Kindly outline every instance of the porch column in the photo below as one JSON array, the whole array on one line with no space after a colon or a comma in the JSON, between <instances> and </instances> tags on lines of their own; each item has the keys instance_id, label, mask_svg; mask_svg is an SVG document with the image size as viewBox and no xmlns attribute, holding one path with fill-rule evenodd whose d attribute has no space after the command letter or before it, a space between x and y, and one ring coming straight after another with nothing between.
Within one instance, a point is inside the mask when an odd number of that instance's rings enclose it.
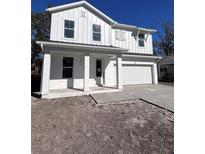
<instances>
[{"instance_id":1,"label":"porch column","mask_svg":"<svg viewBox=\"0 0 205 154\"><path fill-rule=\"evenodd\" d=\"M157 65L155 62L152 67L152 72L153 80L153 84L158 84L158 78Z\"/></svg>"},{"instance_id":2,"label":"porch column","mask_svg":"<svg viewBox=\"0 0 205 154\"><path fill-rule=\"evenodd\" d=\"M41 93L42 95L46 95L49 94L49 87L50 73L50 69L51 57L50 53L45 53L43 59L42 67L41 82Z\"/></svg>"},{"instance_id":3,"label":"porch column","mask_svg":"<svg viewBox=\"0 0 205 154\"><path fill-rule=\"evenodd\" d=\"M90 56L89 52L86 52L84 55L84 91L87 91L88 93L89 89L89 81L90 75L89 77L90 73Z\"/></svg>"},{"instance_id":4,"label":"porch column","mask_svg":"<svg viewBox=\"0 0 205 154\"><path fill-rule=\"evenodd\" d=\"M122 58L121 54L117 55L116 56L116 72L117 86L118 89L123 89L122 82Z\"/></svg>"}]
</instances>

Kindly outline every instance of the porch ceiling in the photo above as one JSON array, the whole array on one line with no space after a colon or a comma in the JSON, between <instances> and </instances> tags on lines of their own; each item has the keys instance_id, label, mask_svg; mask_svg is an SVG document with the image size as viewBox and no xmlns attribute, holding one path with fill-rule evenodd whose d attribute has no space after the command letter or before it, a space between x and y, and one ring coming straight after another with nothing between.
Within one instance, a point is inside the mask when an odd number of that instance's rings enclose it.
<instances>
[{"instance_id":1,"label":"porch ceiling","mask_svg":"<svg viewBox=\"0 0 205 154\"><path fill-rule=\"evenodd\" d=\"M65 42L49 41L36 41L36 43L41 45L42 48L57 48L74 49L84 50L93 51L102 51L116 53L123 53L128 51L128 49L115 47L111 46L94 45L88 44L71 43Z\"/></svg>"}]
</instances>

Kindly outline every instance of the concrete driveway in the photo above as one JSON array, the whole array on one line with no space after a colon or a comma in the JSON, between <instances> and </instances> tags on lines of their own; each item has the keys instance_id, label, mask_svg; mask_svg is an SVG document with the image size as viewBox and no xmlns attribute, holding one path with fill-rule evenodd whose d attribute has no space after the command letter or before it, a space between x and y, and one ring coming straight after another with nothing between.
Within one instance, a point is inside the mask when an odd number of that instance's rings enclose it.
<instances>
[{"instance_id":1,"label":"concrete driveway","mask_svg":"<svg viewBox=\"0 0 205 154\"><path fill-rule=\"evenodd\" d=\"M126 100L141 99L145 101L167 109L173 112L174 112L174 88L173 84L167 84L161 83L156 85L150 84L144 85L140 85L124 86L124 90L121 92L106 93L92 94L91 96L95 99L97 103L101 104L120 101Z\"/></svg>"}]
</instances>

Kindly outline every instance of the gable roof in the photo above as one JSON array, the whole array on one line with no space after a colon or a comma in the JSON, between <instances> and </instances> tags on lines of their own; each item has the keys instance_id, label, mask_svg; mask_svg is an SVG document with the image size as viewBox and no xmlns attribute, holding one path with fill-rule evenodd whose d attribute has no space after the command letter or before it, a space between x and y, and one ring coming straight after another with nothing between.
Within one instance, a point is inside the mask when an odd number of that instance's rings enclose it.
<instances>
[{"instance_id":1,"label":"gable roof","mask_svg":"<svg viewBox=\"0 0 205 154\"><path fill-rule=\"evenodd\" d=\"M81 6L83 6L89 10L95 13L99 16L101 17L110 23L113 28L117 28L127 30L132 30L136 31L140 30L142 32L148 32L153 33L151 32L155 32L157 31L153 29L149 29L141 28L136 26L124 24L121 24L117 22L112 19L96 8L90 4L86 1L84 0L82 0L80 1L67 4L54 7L48 8L45 10L52 13L53 12L58 12L64 10L73 8Z\"/></svg>"},{"instance_id":2,"label":"gable roof","mask_svg":"<svg viewBox=\"0 0 205 154\"><path fill-rule=\"evenodd\" d=\"M112 23L116 22L102 12L87 2L88 1L83 0L82 1L76 2L71 3L67 4L54 7L52 7L45 10L51 12L56 12L68 9L77 7L82 6L83 6L90 10L94 12L98 15L100 16L111 23Z\"/></svg>"}]
</instances>

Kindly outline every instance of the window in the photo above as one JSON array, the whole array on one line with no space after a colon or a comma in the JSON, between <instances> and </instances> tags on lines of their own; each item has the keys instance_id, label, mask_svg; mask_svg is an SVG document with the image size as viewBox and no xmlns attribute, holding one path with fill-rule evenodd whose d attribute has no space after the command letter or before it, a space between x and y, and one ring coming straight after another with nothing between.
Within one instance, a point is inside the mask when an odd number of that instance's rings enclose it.
<instances>
[{"instance_id":1,"label":"window","mask_svg":"<svg viewBox=\"0 0 205 154\"><path fill-rule=\"evenodd\" d=\"M69 20L65 20L64 25L64 37L67 38L74 38L74 25L75 27L74 21Z\"/></svg>"},{"instance_id":2,"label":"window","mask_svg":"<svg viewBox=\"0 0 205 154\"><path fill-rule=\"evenodd\" d=\"M96 41L101 41L101 27L102 26L98 25L93 24L93 40Z\"/></svg>"},{"instance_id":3,"label":"window","mask_svg":"<svg viewBox=\"0 0 205 154\"><path fill-rule=\"evenodd\" d=\"M64 57L63 60L63 78L72 78L73 76L73 58L71 57Z\"/></svg>"},{"instance_id":4,"label":"window","mask_svg":"<svg viewBox=\"0 0 205 154\"><path fill-rule=\"evenodd\" d=\"M139 41L138 39L138 43L139 47L144 47L145 46L144 41L144 34L139 34L138 37Z\"/></svg>"},{"instance_id":5,"label":"window","mask_svg":"<svg viewBox=\"0 0 205 154\"><path fill-rule=\"evenodd\" d=\"M164 68L164 72L167 72L167 68Z\"/></svg>"},{"instance_id":6,"label":"window","mask_svg":"<svg viewBox=\"0 0 205 154\"><path fill-rule=\"evenodd\" d=\"M144 40L138 40L138 43L140 47L144 47Z\"/></svg>"},{"instance_id":7,"label":"window","mask_svg":"<svg viewBox=\"0 0 205 154\"><path fill-rule=\"evenodd\" d=\"M163 72L163 68L160 68L160 72Z\"/></svg>"}]
</instances>

